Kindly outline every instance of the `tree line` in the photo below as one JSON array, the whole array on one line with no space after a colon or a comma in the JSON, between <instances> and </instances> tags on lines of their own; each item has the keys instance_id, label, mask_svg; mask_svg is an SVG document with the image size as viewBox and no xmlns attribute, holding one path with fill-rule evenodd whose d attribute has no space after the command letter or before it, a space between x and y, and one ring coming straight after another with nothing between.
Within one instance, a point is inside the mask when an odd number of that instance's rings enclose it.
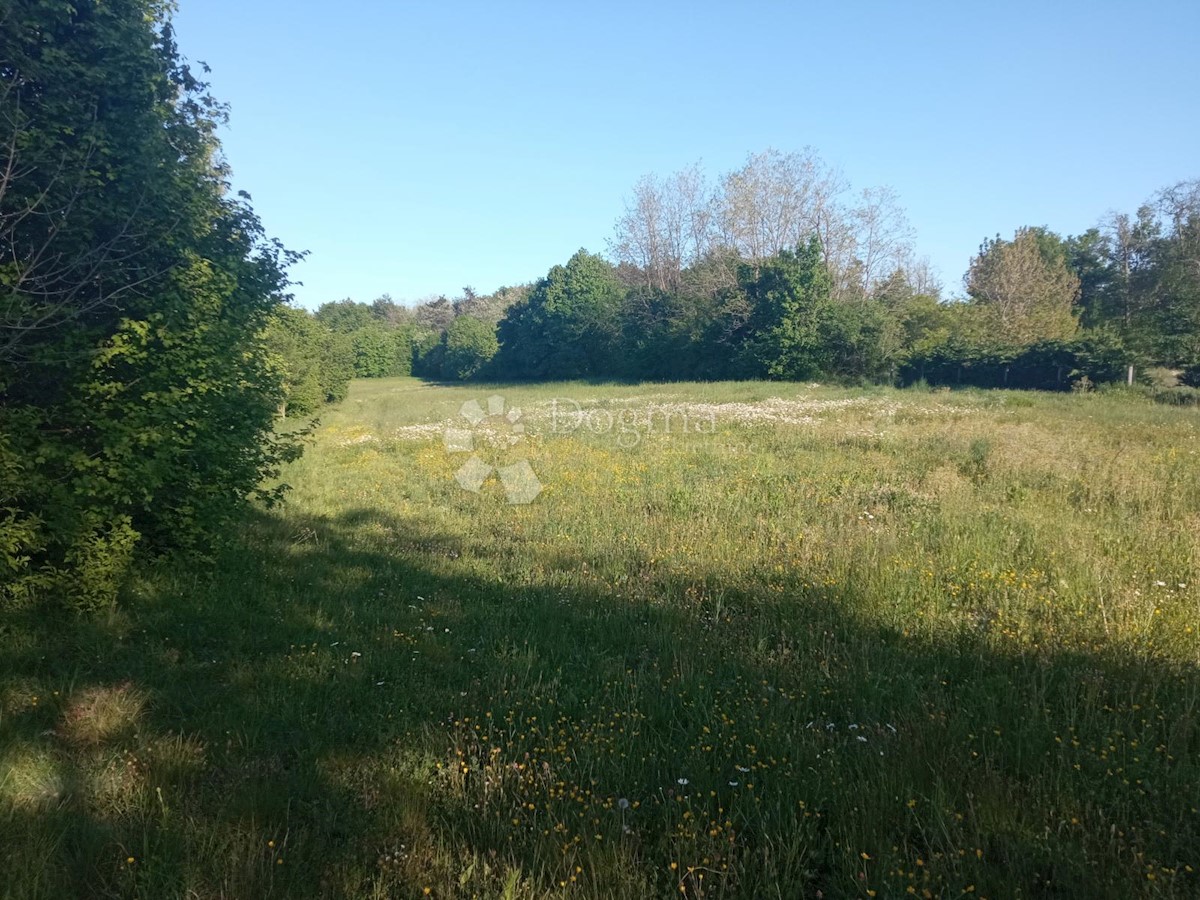
<instances>
[{"instance_id":1,"label":"tree line","mask_svg":"<svg viewBox=\"0 0 1200 900\"><path fill-rule=\"evenodd\" d=\"M968 268L964 297L947 300L912 246L912 233L891 191L855 191L813 152L761 152L711 183L698 167L637 182L619 219L606 257L581 250L531 284L437 298L410 308L383 297L371 303L332 301L312 313L289 305L287 268L301 257L266 236L246 194L233 191L216 133L226 111L177 51L167 4L146 0L72 4L43 0L4 0L0 10L0 606L23 607L50 598L80 610L110 603L137 553L177 550L206 555L255 500L273 504L286 490L277 476L303 446L305 427L277 426L345 396L351 378L413 374L432 379L833 379L1058 387L1114 380L1129 362L1174 367L1195 384L1200 376L1200 183L1187 182L1165 189L1132 215L1113 215L1082 235L1064 238L1040 227L985 241Z\"/></svg>"},{"instance_id":2,"label":"tree line","mask_svg":"<svg viewBox=\"0 0 1200 900\"><path fill-rule=\"evenodd\" d=\"M1160 191L1133 215L1114 213L1080 235L1064 237L1043 226L1018 228L1012 236L987 238L967 266L961 295L949 297L914 249L912 230L891 191L875 187L856 193L811 150L790 154L773 151L750 155L742 167L709 183L697 165L668 177L646 176L636 184L615 227L606 257L582 250L532 284L481 297L469 288L455 301L442 297L409 309L384 298L370 305L349 301L321 306L313 321L330 323L352 313L358 328L390 328L400 344L411 346L411 367L400 361L391 370L451 381L607 378L638 380L833 379L848 382L951 384L1052 389L1082 388L1125 379L1128 367L1177 369L1184 384L1200 384L1200 181L1183 182Z\"/></svg>"}]
</instances>

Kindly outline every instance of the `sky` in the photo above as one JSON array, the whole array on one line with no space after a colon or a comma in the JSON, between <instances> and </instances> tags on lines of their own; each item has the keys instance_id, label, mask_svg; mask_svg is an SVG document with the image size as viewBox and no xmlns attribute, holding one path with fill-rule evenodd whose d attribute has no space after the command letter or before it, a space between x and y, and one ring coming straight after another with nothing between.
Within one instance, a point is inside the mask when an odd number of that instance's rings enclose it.
<instances>
[{"instance_id":1,"label":"sky","mask_svg":"<svg viewBox=\"0 0 1200 900\"><path fill-rule=\"evenodd\" d=\"M292 270L296 301L309 308L345 297L368 302L385 293L404 303L534 281L582 247L603 253L634 182L644 173L668 174L697 162L714 177L740 166L751 152L812 148L858 189L882 184L896 189L925 254L953 294L982 238L1040 224L1064 234L1082 232L1110 210L1132 211L1161 187L1200 175L1200 2L972 2L681 3L473 2L391 2L364 0L180 0L174 26L182 54L211 66L211 92L230 107L230 123L219 131L236 189L248 191L269 235L310 256Z\"/></svg>"}]
</instances>

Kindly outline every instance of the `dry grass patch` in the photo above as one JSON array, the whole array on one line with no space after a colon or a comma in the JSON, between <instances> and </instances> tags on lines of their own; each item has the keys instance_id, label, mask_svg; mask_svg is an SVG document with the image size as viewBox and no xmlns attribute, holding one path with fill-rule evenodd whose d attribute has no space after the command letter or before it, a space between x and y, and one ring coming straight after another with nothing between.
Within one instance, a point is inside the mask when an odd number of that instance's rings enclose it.
<instances>
[{"instance_id":1,"label":"dry grass patch","mask_svg":"<svg viewBox=\"0 0 1200 900\"><path fill-rule=\"evenodd\" d=\"M136 729L147 702L146 694L130 684L120 684L113 686L96 686L83 689L71 697L67 704L57 733L70 744L77 746L99 746Z\"/></svg>"}]
</instances>

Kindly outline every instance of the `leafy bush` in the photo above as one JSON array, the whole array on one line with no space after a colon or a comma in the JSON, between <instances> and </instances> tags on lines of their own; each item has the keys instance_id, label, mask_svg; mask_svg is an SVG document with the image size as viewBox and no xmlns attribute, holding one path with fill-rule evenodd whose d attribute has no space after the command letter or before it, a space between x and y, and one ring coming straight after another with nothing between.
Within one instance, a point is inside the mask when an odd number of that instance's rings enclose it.
<instances>
[{"instance_id":1,"label":"leafy bush","mask_svg":"<svg viewBox=\"0 0 1200 900\"><path fill-rule=\"evenodd\" d=\"M443 379L443 366L445 358L446 348L442 333L432 331L428 331L413 340L412 362L411 366L413 374L423 378L438 380Z\"/></svg>"},{"instance_id":2,"label":"leafy bush","mask_svg":"<svg viewBox=\"0 0 1200 900\"><path fill-rule=\"evenodd\" d=\"M323 404L344 399L354 372L354 357L352 341L348 335L333 331L306 311L292 307L281 307L266 329L264 337L282 381L284 397L282 412L303 415L312 413Z\"/></svg>"},{"instance_id":3,"label":"leafy bush","mask_svg":"<svg viewBox=\"0 0 1200 900\"><path fill-rule=\"evenodd\" d=\"M0 140L13 152L14 176L0 192L0 238L10 251L0 276L0 301L7 327L0 348L0 601L26 603L51 595L85 608L112 601L136 547L205 549L239 517L249 496L276 499L280 491L259 492L259 486L299 451L293 439L275 435L272 423L285 394L261 336L276 315L293 255L266 239L252 210L228 190L214 133L220 108L177 55L163 4L146 0L113 3L20 3L20 27L4 29L4 87L0 100Z\"/></svg>"},{"instance_id":4,"label":"leafy bush","mask_svg":"<svg viewBox=\"0 0 1200 900\"><path fill-rule=\"evenodd\" d=\"M923 380L930 384L1061 391L1068 390L1083 377L1095 385L1123 380L1132 357L1115 334L1101 331L1086 333L1072 341L1045 341L1022 347L987 346L952 336L937 345L910 353L898 372L901 382L908 385Z\"/></svg>"},{"instance_id":5,"label":"leafy bush","mask_svg":"<svg viewBox=\"0 0 1200 900\"><path fill-rule=\"evenodd\" d=\"M1148 389L1151 397L1155 402L1175 406L1200 407L1200 387L1181 386L1172 388L1154 388Z\"/></svg>"}]
</instances>

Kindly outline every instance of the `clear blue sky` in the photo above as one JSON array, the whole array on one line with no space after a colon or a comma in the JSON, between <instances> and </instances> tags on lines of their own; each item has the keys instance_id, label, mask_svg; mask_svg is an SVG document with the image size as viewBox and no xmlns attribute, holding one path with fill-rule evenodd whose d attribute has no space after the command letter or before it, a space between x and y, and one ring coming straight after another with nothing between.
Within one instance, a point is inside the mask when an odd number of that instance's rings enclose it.
<instances>
[{"instance_id":1,"label":"clear blue sky","mask_svg":"<svg viewBox=\"0 0 1200 900\"><path fill-rule=\"evenodd\" d=\"M813 147L859 188L882 183L897 189L925 252L953 292L981 238L1029 223L1076 234L1110 209L1132 210L1160 186L1200 175L1200 2L776 3L391 2L363 0L181 0L175 26L183 53L211 64L213 92L231 106L232 120L221 136L239 188L248 190L269 233L312 255L294 270L297 299L308 307L347 296L367 302L385 292L406 302L471 285L481 292L535 279L582 246L602 253L629 188L644 172L668 173L698 160L714 175L738 166L751 151Z\"/></svg>"}]
</instances>

